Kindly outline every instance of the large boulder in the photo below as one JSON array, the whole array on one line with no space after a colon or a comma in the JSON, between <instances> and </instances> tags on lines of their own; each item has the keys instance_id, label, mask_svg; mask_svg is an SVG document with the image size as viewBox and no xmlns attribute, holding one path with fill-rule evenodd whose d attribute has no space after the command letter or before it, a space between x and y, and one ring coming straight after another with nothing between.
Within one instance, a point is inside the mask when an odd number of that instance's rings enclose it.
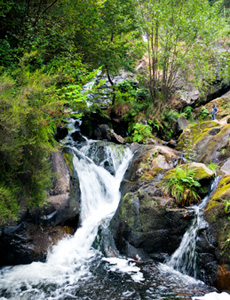
<instances>
[{"instance_id":1,"label":"large boulder","mask_svg":"<svg viewBox=\"0 0 230 300\"><path fill-rule=\"evenodd\" d=\"M230 156L229 138L230 136L230 125L228 124L222 125L217 122L213 121L206 121L200 122L189 126L181 135L178 142L177 149L183 151L187 157L194 159L199 162L206 163L214 162L215 163L221 163L225 159Z\"/></svg>"},{"instance_id":2,"label":"large boulder","mask_svg":"<svg viewBox=\"0 0 230 300\"><path fill-rule=\"evenodd\" d=\"M68 234L72 234L78 225L79 218L80 196L79 183L77 175L72 162L72 152L67 149L63 152L56 152L51 155L51 168L55 175L53 179L53 185L49 192L46 205L43 207L34 209L24 214L19 222L11 226L5 226L2 230L0 236L0 265L11 265L31 263L33 261L44 261L50 247L56 243Z\"/></svg>"},{"instance_id":3,"label":"large boulder","mask_svg":"<svg viewBox=\"0 0 230 300\"><path fill-rule=\"evenodd\" d=\"M162 261L176 250L180 243L182 237L185 231L189 226L191 218L191 214L185 209L174 209L170 198L163 197L162 193L154 186L154 182L150 182L147 184L142 186L136 191L127 193L122 199L118 209L114 217L111 222L110 227L114 237L117 248L121 253L134 258L138 255L143 260L154 259Z\"/></svg>"},{"instance_id":4,"label":"large boulder","mask_svg":"<svg viewBox=\"0 0 230 300\"><path fill-rule=\"evenodd\" d=\"M218 110L217 115L217 119L218 121L228 116L229 116L229 110L230 106L229 105L230 97L230 93L228 93L224 95L209 102L203 106L201 106L195 109L195 112L198 118L200 116L200 112L202 108L203 107L209 111L210 113L206 118L205 120L209 120L211 119L211 115L212 105L214 104L217 106Z\"/></svg>"},{"instance_id":5,"label":"large boulder","mask_svg":"<svg viewBox=\"0 0 230 300\"><path fill-rule=\"evenodd\" d=\"M110 224L110 227L115 240L116 246L121 253L134 257L138 255L144 260L152 258L162 261L177 248L186 229L189 225L191 218L191 214L185 209L181 209L175 208L174 201L172 198L164 196L161 190L157 185L166 171L172 168L179 157L180 153L165 146L159 145L149 145L140 147L136 152L130 165L124 177L121 187L121 192L122 198L117 211Z\"/></svg>"},{"instance_id":6,"label":"large boulder","mask_svg":"<svg viewBox=\"0 0 230 300\"><path fill-rule=\"evenodd\" d=\"M73 154L70 149L66 148L63 153L58 151L51 154L51 169L55 175L53 179L53 185L49 192L47 199L47 204L43 207L38 209L34 209L28 213L27 218L30 222L41 224L45 226L70 225L76 228L78 224L80 203L80 192L78 176L73 166L72 158Z\"/></svg>"},{"instance_id":7,"label":"large boulder","mask_svg":"<svg viewBox=\"0 0 230 300\"><path fill-rule=\"evenodd\" d=\"M0 266L7 265L27 264L36 261L45 261L48 251L48 250L60 240L68 236L73 234L73 229L68 226L54 226L42 226L27 222L21 222L19 225L6 227L1 231L0 236Z\"/></svg>"},{"instance_id":8,"label":"large boulder","mask_svg":"<svg viewBox=\"0 0 230 300\"><path fill-rule=\"evenodd\" d=\"M217 274L217 278L216 283L219 288L224 289L230 289L230 267L229 269L230 263L230 220L229 222L230 211L228 206L230 202L230 176L226 175L220 180L215 192L212 196L205 211L205 218L210 225L210 229L215 240L216 241L215 254L217 258L219 266Z\"/></svg>"}]
</instances>

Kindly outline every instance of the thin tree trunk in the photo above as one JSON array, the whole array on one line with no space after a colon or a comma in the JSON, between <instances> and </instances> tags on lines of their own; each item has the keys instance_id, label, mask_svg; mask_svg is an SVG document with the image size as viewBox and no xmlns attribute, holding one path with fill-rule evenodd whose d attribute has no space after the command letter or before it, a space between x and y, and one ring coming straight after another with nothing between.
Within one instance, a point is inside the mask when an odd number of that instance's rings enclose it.
<instances>
[{"instance_id":1,"label":"thin tree trunk","mask_svg":"<svg viewBox=\"0 0 230 300\"><path fill-rule=\"evenodd\" d=\"M106 66L106 71L107 77L111 85L113 91L112 96L112 105L116 104L115 103L116 95L115 91L114 84L110 76L108 66Z\"/></svg>"}]
</instances>

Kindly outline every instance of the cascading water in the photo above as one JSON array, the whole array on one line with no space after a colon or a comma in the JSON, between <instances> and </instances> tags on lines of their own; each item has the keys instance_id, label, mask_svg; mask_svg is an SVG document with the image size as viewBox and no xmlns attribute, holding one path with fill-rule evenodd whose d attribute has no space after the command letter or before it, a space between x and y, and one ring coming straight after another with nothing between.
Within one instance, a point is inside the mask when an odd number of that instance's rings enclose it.
<instances>
[{"instance_id":1,"label":"cascading water","mask_svg":"<svg viewBox=\"0 0 230 300\"><path fill-rule=\"evenodd\" d=\"M102 226L106 228L118 205L120 196L119 191L119 186L132 154L129 148L102 142L92 141L82 138L85 142L81 145L73 141L71 137L73 130L71 130L64 144L73 150L73 163L79 178L81 194L81 226L72 238L66 238L59 242L50 252L45 263L35 262L29 265L23 265L12 267L5 267L0 270L0 300L8 299L15 300L93 300L97 299L112 300L146 300L181 299L190 300L193 295L201 295L214 290L206 285L176 271L165 269L160 265L153 262L149 265L138 265L132 260L121 257L105 258L100 251L92 247L99 228ZM69 126L74 129L72 121Z\"/></svg>"},{"instance_id":2,"label":"cascading water","mask_svg":"<svg viewBox=\"0 0 230 300\"><path fill-rule=\"evenodd\" d=\"M197 261L196 244L199 230L207 228L208 224L204 219L203 214L204 216L204 208L206 207L209 200L219 181L220 177L216 177L211 186L210 192L202 201L198 206L191 207L195 213L195 217L191 226L186 232L183 237L179 247L165 264L170 267L183 273L183 274L187 274L197 279Z\"/></svg>"},{"instance_id":3,"label":"cascading water","mask_svg":"<svg viewBox=\"0 0 230 300\"><path fill-rule=\"evenodd\" d=\"M55 291L48 293L50 299L62 299L63 295L79 280L90 276L90 272L88 266L90 262L99 253L91 247L97 233L99 224L107 224L113 215L118 205L120 197L119 189L122 178L132 154L129 148L123 148L123 152L117 150L120 157L120 160L113 155L109 155L113 160L115 175L113 176L107 171L101 167L94 164L92 160L85 156L83 152L87 152L89 147L85 146L82 153L78 149L73 148L74 157L73 162L79 176L81 195L81 226L73 237L62 241L58 245L54 246L52 250L48 255L47 262L45 263L36 262L29 265L19 266L12 268L8 267L2 270L0 278L0 289L5 290L4 295L10 295L9 299L33 299L47 299L47 292L41 290L43 283L55 285ZM106 152L111 152L108 146ZM37 295L38 290L43 292ZM26 291L22 291L26 288Z\"/></svg>"}]
</instances>

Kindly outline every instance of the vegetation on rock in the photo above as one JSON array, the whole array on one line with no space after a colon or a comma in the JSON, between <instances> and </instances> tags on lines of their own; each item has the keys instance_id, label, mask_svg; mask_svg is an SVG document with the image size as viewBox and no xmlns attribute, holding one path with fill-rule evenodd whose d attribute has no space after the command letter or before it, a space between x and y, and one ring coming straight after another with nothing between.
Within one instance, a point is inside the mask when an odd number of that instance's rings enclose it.
<instances>
[{"instance_id":1,"label":"vegetation on rock","mask_svg":"<svg viewBox=\"0 0 230 300\"><path fill-rule=\"evenodd\" d=\"M195 170L191 169L187 166L183 168L182 168L178 166L177 168L169 171L166 174L163 178L161 183L160 184L161 187L165 193L170 195L175 198L177 204L182 207L190 205L194 202L198 202L200 199L200 195L199 197L198 189L202 187L201 186L199 182L195 179Z\"/></svg>"}]
</instances>

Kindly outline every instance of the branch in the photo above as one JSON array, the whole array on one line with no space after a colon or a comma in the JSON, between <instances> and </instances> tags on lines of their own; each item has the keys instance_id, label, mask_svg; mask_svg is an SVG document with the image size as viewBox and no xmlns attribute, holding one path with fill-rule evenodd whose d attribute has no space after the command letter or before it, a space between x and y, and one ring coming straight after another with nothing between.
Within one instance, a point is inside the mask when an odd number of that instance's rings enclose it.
<instances>
[{"instance_id":1,"label":"branch","mask_svg":"<svg viewBox=\"0 0 230 300\"><path fill-rule=\"evenodd\" d=\"M47 7L43 10L42 15L50 8L59 0L54 0L54 1L47 5Z\"/></svg>"}]
</instances>

